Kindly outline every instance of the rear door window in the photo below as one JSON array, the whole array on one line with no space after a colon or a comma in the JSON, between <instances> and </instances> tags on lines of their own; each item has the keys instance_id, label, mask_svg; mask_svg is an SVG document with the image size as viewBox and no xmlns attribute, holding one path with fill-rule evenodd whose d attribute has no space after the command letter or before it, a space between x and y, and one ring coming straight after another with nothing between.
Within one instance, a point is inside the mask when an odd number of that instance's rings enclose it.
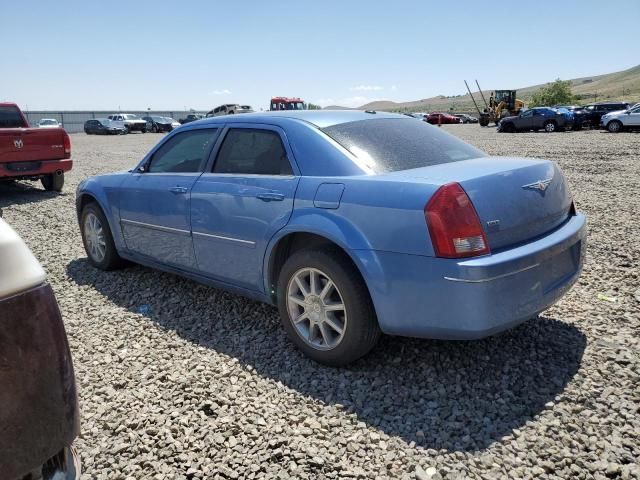
<instances>
[{"instance_id":1,"label":"rear door window","mask_svg":"<svg viewBox=\"0 0 640 480\"><path fill-rule=\"evenodd\" d=\"M380 119L363 120L338 124L322 129L326 134L352 153L357 159L358 166L366 173L382 173L411 169L487 156L484 152L463 142L454 136L424 122L419 122L406 118L384 118Z\"/></svg>"},{"instance_id":2,"label":"rear door window","mask_svg":"<svg viewBox=\"0 0 640 480\"><path fill-rule=\"evenodd\" d=\"M221 146L213 168L213 173L256 175L293 175L293 171L279 135L275 131L259 129L244 129L236 128L228 131Z\"/></svg>"},{"instance_id":3,"label":"rear door window","mask_svg":"<svg viewBox=\"0 0 640 480\"><path fill-rule=\"evenodd\" d=\"M13 106L0 106L0 128L24 128L27 126L21 114L17 107Z\"/></svg>"}]
</instances>

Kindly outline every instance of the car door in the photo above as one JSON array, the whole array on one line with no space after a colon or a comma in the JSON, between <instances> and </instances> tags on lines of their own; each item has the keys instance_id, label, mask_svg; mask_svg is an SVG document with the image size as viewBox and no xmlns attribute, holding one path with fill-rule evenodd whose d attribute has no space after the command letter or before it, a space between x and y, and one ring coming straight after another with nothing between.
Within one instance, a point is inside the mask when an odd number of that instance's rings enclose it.
<instances>
[{"instance_id":1,"label":"car door","mask_svg":"<svg viewBox=\"0 0 640 480\"><path fill-rule=\"evenodd\" d=\"M636 128L640 127L640 106L631 110L626 114L627 118L626 121L623 117L623 125Z\"/></svg>"},{"instance_id":2,"label":"car door","mask_svg":"<svg viewBox=\"0 0 640 480\"><path fill-rule=\"evenodd\" d=\"M515 120L515 125L518 130L529 130L533 128L533 122L534 110L528 110L521 113Z\"/></svg>"},{"instance_id":3,"label":"car door","mask_svg":"<svg viewBox=\"0 0 640 480\"><path fill-rule=\"evenodd\" d=\"M211 168L199 178L192 189L191 220L196 261L200 272L217 280L255 291L263 291L262 271L264 254L268 242L277 231L286 225L292 212L295 193L299 179L295 162L283 130L270 125L233 123L226 128Z\"/></svg>"},{"instance_id":4,"label":"car door","mask_svg":"<svg viewBox=\"0 0 640 480\"><path fill-rule=\"evenodd\" d=\"M218 136L218 130L214 128L201 128L184 131L170 136L151 153L146 161L125 179L119 191L120 222L127 249L134 254L149 257L157 262L184 269L192 269L196 267L191 234L190 219L190 198L192 186L201 174Z\"/></svg>"}]
</instances>

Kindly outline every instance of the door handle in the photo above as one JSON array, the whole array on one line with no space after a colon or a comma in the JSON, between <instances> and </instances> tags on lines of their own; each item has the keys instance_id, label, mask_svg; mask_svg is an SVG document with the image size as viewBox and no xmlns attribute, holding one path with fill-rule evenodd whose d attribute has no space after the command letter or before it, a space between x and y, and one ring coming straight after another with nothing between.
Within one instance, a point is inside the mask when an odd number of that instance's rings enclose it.
<instances>
[{"instance_id":1,"label":"door handle","mask_svg":"<svg viewBox=\"0 0 640 480\"><path fill-rule=\"evenodd\" d=\"M188 189L186 187L176 186L174 187L170 187L169 190L170 192L175 193L179 193L184 194L182 193L187 193Z\"/></svg>"},{"instance_id":2,"label":"door handle","mask_svg":"<svg viewBox=\"0 0 640 480\"><path fill-rule=\"evenodd\" d=\"M260 193L256 195L257 198L262 200L266 202L271 201L283 201L285 197L284 195L279 193L273 192L270 192L266 193Z\"/></svg>"}]
</instances>

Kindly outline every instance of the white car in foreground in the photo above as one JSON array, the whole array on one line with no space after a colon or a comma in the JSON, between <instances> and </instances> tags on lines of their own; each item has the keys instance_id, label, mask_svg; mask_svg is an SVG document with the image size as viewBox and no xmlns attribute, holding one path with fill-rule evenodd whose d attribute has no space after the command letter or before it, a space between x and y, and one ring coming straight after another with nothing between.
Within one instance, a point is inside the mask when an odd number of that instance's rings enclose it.
<instances>
[{"instance_id":1,"label":"white car in foreground","mask_svg":"<svg viewBox=\"0 0 640 480\"><path fill-rule=\"evenodd\" d=\"M626 110L618 111L609 113L602 116L600 122L600 127L607 130L612 133L617 133L623 130L640 129L640 104L637 104Z\"/></svg>"},{"instance_id":2,"label":"white car in foreground","mask_svg":"<svg viewBox=\"0 0 640 480\"><path fill-rule=\"evenodd\" d=\"M43 118L45 119L41 119L38 123L38 127L41 128L59 128L63 126L56 120L54 119L49 119Z\"/></svg>"}]
</instances>

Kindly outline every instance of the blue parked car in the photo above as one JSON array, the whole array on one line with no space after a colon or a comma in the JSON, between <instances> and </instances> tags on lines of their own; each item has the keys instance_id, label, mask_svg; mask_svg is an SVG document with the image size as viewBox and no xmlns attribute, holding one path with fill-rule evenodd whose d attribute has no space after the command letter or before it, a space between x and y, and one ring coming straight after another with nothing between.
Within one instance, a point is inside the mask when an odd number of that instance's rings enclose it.
<instances>
[{"instance_id":1,"label":"blue parked car","mask_svg":"<svg viewBox=\"0 0 640 480\"><path fill-rule=\"evenodd\" d=\"M217 117L189 123L165 136L132 170L88 178L77 189L77 211L84 244L90 263L104 271L118 267L126 260L174 273L277 305L288 337L307 355L324 364L344 365L368 353L382 333L436 339L476 339L499 332L532 318L558 300L579 277L585 251L585 217L577 212L562 172L552 160L492 157L437 128L402 115L356 111L288 111Z\"/></svg>"}]
</instances>

